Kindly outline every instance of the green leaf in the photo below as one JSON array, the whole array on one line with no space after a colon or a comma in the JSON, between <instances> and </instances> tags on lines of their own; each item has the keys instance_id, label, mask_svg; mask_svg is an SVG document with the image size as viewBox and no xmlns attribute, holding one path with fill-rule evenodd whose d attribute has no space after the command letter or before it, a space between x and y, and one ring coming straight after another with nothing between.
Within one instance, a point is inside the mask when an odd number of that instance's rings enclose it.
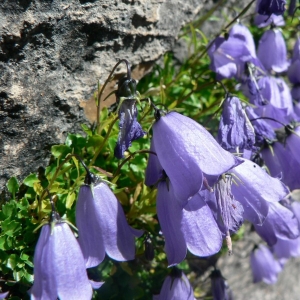
<instances>
[{"instance_id":1,"label":"green leaf","mask_svg":"<svg viewBox=\"0 0 300 300\"><path fill-rule=\"evenodd\" d=\"M11 216L16 214L17 209L17 205L16 201L13 200L9 202L2 206L2 213L0 215L0 220L3 219L3 220L11 217Z\"/></svg>"},{"instance_id":2,"label":"green leaf","mask_svg":"<svg viewBox=\"0 0 300 300\"><path fill-rule=\"evenodd\" d=\"M71 208L74 202L76 197L75 193L71 192L73 193L69 193L66 200L66 208L69 209Z\"/></svg>"},{"instance_id":3,"label":"green leaf","mask_svg":"<svg viewBox=\"0 0 300 300\"><path fill-rule=\"evenodd\" d=\"M21 230L21 225L20 223L13 220L7 219L6 220L2 222L2 233L3 233L7 235L12 237L16 235L17 232Z\"/></svg>"},{"instance_id":4,"label":"green leaf","mask_svg":"<svg viewBox=\"0 0 300 300\"><path fill-rule=\"evenodd\" d=\"M89 136L92 136L93 134L92 130L85 124L81 124L81 127L85 133Z\"/></svg>"},{"instance_id":5,"label":"green leaf","mask_svg":"<svg viewBox=\"0 0 300 300\"><path fill-rule=\"evenodd\" d=\"M6 267L7 267L13 270L16 268L18 261L18 256L15 254L11 254L8 258L6 263Z\"/></svg>"},{"instance_id":6,"label":"green leaf","mask_svg":"<svg viewBox=\"0 0 300 300\"><path fill-rule=\"evenodd\" d=\"M71 148L66 145L55 145L51 147L51 152L54 157L58 158L62 156L66 156L69 153L71 153Z\"/></svg>"},{"instance_id":7,"label":"green leaf","mask_svg":"<svg viewBox=\"0 0 300 300\"><path fill-rule=\"evenodd\" d=\"M29 187L33 187L34 183L38 182L39 180L37 176L38 175L33 173L29 175L24 179L23 183L27 186Z\"/></svg>"},{"instance_id":8,"label":"green leaf","mask_svg":"<svg viewBox=\"0 0 300 300\"><path fill-rule=\"evenodd\" d=\"M15 178L17 177L11 177L6 185L9 191L13 196L13 199L15 199L15 194L18 192L19 188L19 184L17 179Z\"/></svg>"}]
</instances>

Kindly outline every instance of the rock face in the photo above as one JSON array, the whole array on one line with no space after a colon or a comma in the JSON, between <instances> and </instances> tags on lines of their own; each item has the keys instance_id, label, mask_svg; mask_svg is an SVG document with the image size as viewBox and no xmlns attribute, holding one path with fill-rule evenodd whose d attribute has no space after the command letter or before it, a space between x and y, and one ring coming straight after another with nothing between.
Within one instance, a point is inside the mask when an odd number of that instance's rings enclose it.
<instances>
[{"instance_id":1,"label":"rock face","mask_svg":"<svg viewBox=\"0 0 300 300\"><path fill-rule=\"evenodd\" d=\"M66 133L78 131L81 123L86 122L86 117L82 107L94 101L88 101L96 90L97 80L104 81L112 68L119 59L128 59L133 66L154 61L173 46L181 26L193 19L202 7L201 1L196 0L76 0L5 0L0 2L0 125L0 191L10 176L24 177L46 163L51 145L63 142ZM91 107L85 111L92 111Z\"/></svg>"}]
</instances>

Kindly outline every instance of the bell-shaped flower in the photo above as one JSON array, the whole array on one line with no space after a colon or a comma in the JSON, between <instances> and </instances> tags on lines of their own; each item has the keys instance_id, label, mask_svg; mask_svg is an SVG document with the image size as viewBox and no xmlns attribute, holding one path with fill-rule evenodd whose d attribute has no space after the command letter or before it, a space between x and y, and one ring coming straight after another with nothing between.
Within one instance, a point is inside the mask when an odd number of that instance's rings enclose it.
<instances>
[{"instance_id":1,"label":"bell-shaped flower","mask_svg":"<svg viewBox=\"0 0 300 300\"><path fill-rule=\"evenodd\" d=\"M282 15L278 15L272 14L269 16L264 15L256 14L254 18L254 24L259 28L261 28L266 27L270 25L278 27L279 26L283 26L286 24Z\"/></svg>"},{"instance_id":2,"label":"bell-shaped flower","mask_svg":"<svg viewBox=\"0 0 300 300\"><path fill-rule=\"evenodd\" d=\"M156 295L152 298L155 300L195 300L193 289L188 279L184 273L180 270L176 268L173 268L169 276L168 275L164 281L164 282L159 295Z\"/></svg>"},{"instance_id":3,"label":"bell-shaped flower","mask_svg":"<svg viewBox=\"0 0 300 300\"><path fill-rule=\"evenodd\" d=\"M269 202L277 202L284 198L288 193L287 187L279 180L270 176L258 165L246 159L242 159L244 162L230 171L234 178L235 184L232 184L231 190L234 197L236 199L243 205L244 211L244 218L250 221L251 223L259 225L263 224L268 214L269 208Z\"/></svg>"},{"instance_id":4,"label":"bell-shaped flower","mask_svg":"<svg viewBox=\"0 0 300 300\"><path fill-rule=\"evenodd\" d=\"M274 203L269 203L269 212L267 217L262 225L258 226L259 225L254 225L256 232L266 241L269 246L272 246L276 244L278 239L287 240L292 239L296 239L300 234L299 227L299 223L293 212L279 203L280 202Z\"/></svg>"},{"instance_id":5,"label":"bell-shaped flower","mask_svg":"<svg viewBox=\"0 0 300 300\"><path fill-rule=\"evenodd\" d=\"M222 275L220 271L221 270L216 269L212 271L210 276L211 280L211 288L213 299L214 300L234 300L232 292L229 287L226 280L225 279Z\"/></svg>"},{"instance_id":6,"label":"bell-shaped flower","mask_svg":"<svg viewBox=\"0 0 300 300\"><path fill-rule=\"evenodd\" d=\"M292 257L300 257L300 237L299 237L295 239L288 239L290 240L284 239L280 239L278 238L276 243L272 248L272 250L277 259L288 259Z\"/></svg>"},{"instance_id":7,"label":"bell-shaped flower","mask_svg":"<svg viewBox=\"0 0 300 300\"><path fill-rule=\"evenodd\" d=\"M210 209L201 195L197 194L188 201L184 207L176 199L172 182L160 181L158 185L157 198L157 213L162 232L165 239L165 249L167 256L169 266L175 265L184 260L188 249L193 254L201 257L213 255L219 251L222 245L222 236Z\"/></svg>"},{"instance_id":8,"label":"bell-shaped flower","mask_svg":"<svg viewBox=\"0 0 300 300\"><path fill-rule=\"evenodd\" d=\"M292 63L288 70L288 76L291 83L295 84L299 84L300 82L300 38L297 38L297 40L294 46L293 50Z\"/></svg>"},{"instance_id":9,"label":"bell-shaped flower","mask_svg":"<svg viewBox=\"0 0 300 300\"><path fill-rule=\"evenodd\" d=\"M224 149L229 151L238 149L242 151L244 149L251 150L255 142L255 137L254 130L240 102L239 98L233 96L229 96L224 100L223 108L220 120L218 135L218 139L220 144Z\"/></svg>"},{"instance_id":10,"label":"bell-shaped flower","mask_svg":"<svg viewBox=\"0 0 300 300\"><path fill-rule=\"evenodd\" d=\"M282 78L276 78L276 81L279 88L280 96L280 102L278 103L274 103L271 99L271 104L272 104L276 107L286 109L287 111L287 115L289 115L293 114L294 110L293 107L293 103L290 89L286 83Z\"/></svg>"},{"instance_id":11,"label":"bell-shaped flower","mask_svg":"<svg viewBox=\"0 0 300 300\"><path fill-rule=\"evenodd\" d=\"M179 200L184 202L194 195L201 189L203 181L203 174L214 175L219 175L224 173L239 163L237 158L230 153L226 151L220 146L209 132L199 124L193 120L176 112L170 112L165 115L160 117L153 126L153 143L159 161L162 167L169 178L173 186L175 195Z\"/></svg>"},{"instance_id":12,"label":"bell-shaped flower","mask_svg":"<svg viewBox=\"0 0 300 300\"><path fill-rule=\"evenodd\" d=\"M118 112L119 118L119 126L120 130L116 147L114 153L115 157L119 159L123 158L125 151L131 146L131 142L140 138L145 135L145 133L140 125L137 120L137 115L138 113L136 105L136 99L125 99L121 104Z\"/></svg>"},{"instance_id":13,"label":"bell-shaped flower","mask_svg":"<svg viewBox=\"0 0 300 300\"><path fill-rule=\"evenodd\" d=\"M272 14L278 15L282 15L283 14L285 10L286 0L258 0L258 8L257 10L259 14L269 16Z\"/></svg>"},{"instance_id":14,"label":"bell-shaped flower","mask_svg":"<svg viewBox=\"0 0 300 300\"><path fill-rule=\"evenodd\" d=\"M253 282L256 283L262 281L268 284L274 284L277 282L278 274L282 271L282 267L278 261L274 257L269 248L261 244L252 252L250 259L250 263L252 271L253 278Z\"/></svg>"},{"instance_id":15,"label":"bell-shaped flower","mask_svg":"<svg viewBox=\"0 0 300 300\"><path fill-rule=\"evenodd\" d=\"M266 31L261 38L259 42L258 50L257 51L257 55L261 62L264 66L267 71L273 71L278 73L286 71L289 65L287 58L287 52L286 45L284 39L280 30L275 28L276 29L271 29ZM272 51L269 50L272 49Z\"/></svg>"},{"instance_id":16,"label":"bell-shaped flower","mask_svg":"<svg viewBox=\"0 0 300 300\"><path fill-rule=\"evenodd\" d=\"M41 300L54 299L66 300L73 299L83 299L90 300L93 294L92 285L88 278L82 253L79 245L73 233L67 224L59 221L45 225L42 228L38 242L36 246L34 257L34 283L32 288L30 289L31 299Z\"/></svg>"},{"instance_id":17,"label":"bell-shaped flower","mask_svg":"<svg viewBox=\"0 0 300 300\"><path fill-rule=\"evenodd\" d=\"M226 78L230 78L235 77L243 71L245 62L251 60L252 56L251 53L253 50L246 42L245 40L238 38L240 37L229 36L228 40L222 37L216 38L212 43L208 50L208 54L211 60L210 69L216 72L219 79Z\"/></svg>"},{"instance_id":18,"label":"bell-shaped flower","mask_svg":"<svg viewBox=\"0 0 300 300\"><path fill-rule=\"evenodd\" d=\"M123 209L121 205L111 190L103 181L94 185L84 184L80 189L76 206L76 224L79 232L79 236L78 240L81 247L87 268L96 266L102 262L106 252L109 257L118 261L134 260L135 256L135 237L140 237L144 232L134 229L128 225Z\"/></svg>"},{"instance_id":19,"label":"bell-shaped flower","mask_svg":"<svg viewBox=\"0 0 300 300\"><path fill-rule=\"evenodd\" d=\"M240 23L236 23L230 30L229 32L229 36L240 39L241 40L246 43L245 44L246 48L248 49L251 56L251 57L255 58L256 56L255 44L254 41L253 36L249 29L247 27Z\"/></svg>"}]
</instances>

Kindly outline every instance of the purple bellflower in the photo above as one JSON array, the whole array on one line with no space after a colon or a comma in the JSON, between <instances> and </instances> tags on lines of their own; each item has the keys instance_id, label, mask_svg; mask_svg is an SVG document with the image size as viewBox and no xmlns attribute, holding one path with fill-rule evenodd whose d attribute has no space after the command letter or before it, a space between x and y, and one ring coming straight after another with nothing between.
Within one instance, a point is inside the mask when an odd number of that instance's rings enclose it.
<instances>
[{"instance_id":1,"label":"purple bellflower","mask_svg":"<svg viewBox=\"0 0 300 300\"><path fill-rule=\"evenodd\" d=\"M31 299L42 300L50 300L58 298L62 300L77 299L83 299L90 300L93 294L92 287L101 287L101 282L97 285L90 282L87 275L84 259L79 245L74 235L68 225L57 219L51 223L43 226L40 235L35 251L34 258L34 283L32 288L30 289Z\"/></svg>"},{"instance_id":2,"label":"purple bellflower","mask_svg":"<svg viewBox=\"0 0 300 300\"><path fill-rule=\"evenodd\" d=\"M274 203L269 203L269 212L267 217L264 223L260 226L254 225L256 232L264 239L270 247L276 244L278 239L288 240L291 239L296 239L300 234L299 227L299 223L293 212L279 203L278 201Z\"/></svg>"},{"instance_id":3,"label":"purple bellflower","mask_svg":"<svg viewBox=\"0 0 300 300\"><path fill-rule=\"evenodd\" d=\"M211 280L211 288L212 292L213 300L232 300L234 299L231 291L225 279L222 275L220 271L221 270L216 269L214 270L213 270L210 276Z\"/></svg>"},{"instance_id":4,"label":"purple bellflower","mask_svg":"<svg viewBox=\"0 0 300 300\"><path fill-rule=\"evenodd\" d=\"M226 150L239 150L243 151L243 149L251 150L255 142L255 137L254 130L244 110L240 101L237 97L232 96L228 96L225 100L223 106L222 114L220 120L218 135L218 139L221 146Z\"/></svg>"},{"instance_id":5,"label":"purple bellflower","mask_svg":"<svg viewBox=\"0 0 300 300\"><path fill-rule=\"evenodd\" d=\"M138 113L136 105L136 99L125 99L121 104L118 113L120 121L119 122L119 126L120 130L116 147L114 153L115 157L119 159L123 158L125 151L131 146L131 142L138 139L142 137L146 134L137 120L137 115Z\"/></svg>"},{"instance_id":6,"label":"purple bellflower","mask_svg":"<svg viewBox=\"0 0 300 300\"><path fill-rule=\"evenodd\" d=\"M295 84L299 84L300 82L300 38L298 38L294 46L293 50L292 63L288 71L288 76L291 83Z\"/></svg>"},{"instance_id":7,"label":"purple bellflower","mask_svg":"<svg viewBox=\"0 0 300 300\"><path fill-rule=\"evenodd\" d=\"M286 45L284 39L280 30L275 28L276 29L271 29L266 31L261 38L259 42L258 50L257 51L257 55L261 62L264 66L267 71L273 71L278 73L286 71L289 65L287 58L287 52ZM269 50L272 49L272 51Z\"/></svg>"},{"instance_id":8,"label":"purple bellflower","mask_svg":"<svg viewBox=\"0 0 300 300\"><path fill-rule=\"evenodd\" d=\"M224 173L239 163L238 159L228 152L222 149L222 148L208 131L195 121L187 117L175 112L170 112L158 119L153 126L153 144L160 164L167 175L173 186L175 195L180 201L185 202L194 195L201 189L203 182L204 174L218 176Z\"/></svg>"},{"instance_id":9,"label":"purple bellflower","mask_svg":"<svg viewBox=\"0 0 300 300\"><path fill-rule=\"evenodd\" d=\"M283 26L286 24L282 15L278 15L272 14L269 16L262 15L258 14L256 14L254 18L254 24L259 28L261 28L266 27L270 25L275 26Z\"/></svg>"},{"instance_id":10,"label":"purple bellflower","mask_svg":"<svg viewBox=\"0 0 300 300\"><path fill-rule=\"evenodd\" d=\"M244 67L245 62L251 60L252 56L253 49L246 43L247 41L240 38L240 37L229 36L228 40L222 37L216 38L212 43L208 50L208 54L211 60L210 69L216 72L219 79L236 77L241 71Z\"/></svg>"},{"instance_id":11,"label":"purple bellflower","mask_svg":"<svg viewBox=\"0 0 300 300\"><path fill-rule=\"evenodd\" d=\"M233 196L243 205L244 211L243 217L252 223L258 225L262 225L268 215L269 207L269 202L277 202L284 198L288 194L288 190L284 184L279 180L270 176L258 165L246 159L242 159L244 162L230 171L236 184L232 184L231 189Z\"/></svg>"},{"instance_id":12,"label":"purple bellflower","mask_svg":"<svg viewBox=\"0 0 300 300\"><path fill-rule=\"evenodd\" d=\"M160 294L153 297L153 300L195 300L194 293L191 285L188 279L184 273L180 270L176 268L173 268L169 276L167 276L163 284Z\"/></svg>"},{"instance_id":13,"label":"purple bellflower","mask_svg":"<svg viewBox=\"0 0 300 300\"><path fill-rule=\"evenodd\" d=\"M193 254L201 257L213 255L219 251L222 245L222 236L210 209L207 205L201 194L194 195L184 206L180 205L180 202L175 200L176 196L171 182L163 181L158 182L157 203L157 213L162 232L165 238L165 250L167 254L169 267L177 264L184 260L188 249Z\"/></svg>"},{"instance_id":14,"label":"purple bellflower","mask_svg":"<svg viewBox=\"0 0 300 300\"><path fill-rule=\"evenodd\" d=\"M139 95L136 89L136 81L131 78L131 74L129 64L126 60L127 70L127 75L119 80L117 89L115 92L116 98L116 102L119 106L118 112L119 120L119 126L120 130L116 147L115 146L114 154L116 158L120 159L124 157L124 152L131 146L131 142L140 138L144 136L145 132L143 131L141 125L137 121L137 116L138 112L136 107L136 103Z\"/></svg>"},{"instance_id":15,"label":"purple bellflower","mask_svg":"<svg viewBox=\"0 0 300 300\"><path fill-rule=\"evenodd\" d=\"M262 281L268 284L275 284L277 281L278 274L282 271L282 267L278 261L274 257L269 248L261 244L252 252L250 259L251 269L252 269L253 281L255 283Z\"/></svg>"},{"instance_id":16,"label":"purple bellflower","mask_svg":"<svg viewBox=\"0 0 300 300\"><path fill-rule=\"evenodd\" d=\"M259 0L258 5L258 13L262 15L270 16L272 14L278 15L282 15L283 14L285 10L286 0Z\"/></svg>"},{"instance_id":17,"label":"purple bellflower","mask_svg":"<svg viewBox=\"0 0 300 300\"><path fill-rule=\"evenodd\" d=\"M118 261L125 261L135 259L135 237L140 237L144 232L134 229L128 225L122 206L108 186L103 182L95 182L93 178L89 177L92 174L87 174L86 184L82 185L80 189L76 206L76 222L79 233L78 241L81 247L87 268L96 266L102 262L106 252L109 257Z\"/></svg>"}]
</instances>

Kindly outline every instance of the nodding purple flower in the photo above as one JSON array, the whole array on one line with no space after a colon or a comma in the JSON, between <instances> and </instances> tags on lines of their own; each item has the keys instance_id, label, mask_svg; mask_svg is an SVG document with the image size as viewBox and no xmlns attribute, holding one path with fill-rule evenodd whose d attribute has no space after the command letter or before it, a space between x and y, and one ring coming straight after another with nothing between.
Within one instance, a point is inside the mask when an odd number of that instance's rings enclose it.
<instances>
[{"instance_id":1,"label":"nodding purple flower","mask_svg":"<svg viewBox=\"0 0 300 300\"><path fill-rule=\"evenodd\" d=\"M222 37L216 38L212 43L208 51L208 54L211 60L210 68L218 75L219 79L236 77L240 74L244 67L245 62L251 60L252 56L253 49L249 46L248 41L244 40L239 37L229 36L228 40Z\"/></svg>"},{"instance_id":2,"label":"nodding purple flower","mask_svg":"<svg viewBox=\"0 0 300 300\"><path fill-rule=\"evenodd\" d=\"M232 96L228 96L225 100L223 106L222 114L220 120L218 135L218 139L221 146L228 151L233 150L243 151L244 149L251 150L255 142L255 137L254 130L243 108L239 98Z\"/></svg>"},{"instance_id":3,"label":"nodding purple flower","mask_svg":"<svg viewBox=\"0 0 300 300\"><path fill-rule=\"evenodd\" d=\"M269 16L264 15L256 14L254 18L254 24L259 28L261 28L266 27L270 25L278 27L279 26L283 26L286 24L282 15L278 15L272 14Z\"/></svg>"},{"instance_id":4,"label":"nodding purple flower","mask_svg":"<svg viewBox=\"0 0 300 300\"><path fill-rule=\"evenodd\" d=\"M63 300L76 299L82 299L91 300L93 292L91 287L95 285L90 282L87 275L84 259L79 245L74 235L68 225L58 220L43 226L40 235L35 251L34 258L34 283L32 288L30 289L31 299L59 299Z\"/></svg>"},{"instance_id":5,"label":"nodding purple flower","mask_svg":"<svg viewBox=\"0 0 300 300\"><path fill-rule=\"evenodd\" d=\"M229 287L225 279L222 275L220 270L216 269L212 271L210 276L211 280L211 288L213 299L214 300L234 300L232 292Z\"/></svg>"},{"instance_id":6,"label":"nodding purple flower","mask_svg":"<svg viewBox=\"0 0 300 300\"><path fill-rule=\"evenodd\" d=\"M257 51L257 55L261 62L268 72L273 71L278 73L286 71L289 65L287 58L287 51L285 42L281 32L279 29L274 28L266 31L261 38L259 42L258 50ZM272 51L269 50L272 49Z\"/></svg>"},{"instance_id":7,"label":"nodding purple flower","mask_svg":"<svg viewBox=\"0 0 300 300\"><path fill-rule=\"evenodd\" d=\"M144 232L131 228L128 224L122 206L108 186L103 182L94 184L88 184L82 185L80 189L76 206L76 222L79 233L78 241L81 247L87 268L96 266L102 262L106 252L109 257L118 261L125 261L135 259L135 237L140 237Z\"/></svg>"},{"instance_id":8,"label":"nodding purple flower","mask_svg":"<svg viewBox=\"0 0 300 300\"><path fill-rule=\"evenodd\" d=\"M269 248L261 244L252 252L250 259L251 269L252 269L253 281L255 283L262 281L268 284L275 284L277 281L278 274L282 271L282 267L278 261L274 257Z\"/></svg>"},{"instance_id":9,"label":"nodding purple flower","mask_svg":"<svg viewBox=\"0 0 300 300\"><path fill-rule=\"evenodd\" d=\"M195 300L195 299L192 287L188 279L184 273L180 270L176 268L173 268L169 276L168 275L164 281L160 294L153 297L154 300Z\"/></svg>"},{"instance_id":10,"label":"nodding purple flower","mask_svg":"<svg viewBox=\"0 0 300 300\"><path fill-rule=\"evenodd\" d=\"M138 112L136 106L136 99L125 99L121 104L118 113L120 121L119 122L119 126L120 130L116 147L115 148L114 154L116 158L120 159L124 157L124 152L131 146L131 142L138 139L142 137L146 134L137 120L137 116Z\"/></svg>"},{"instance_id":11,"label":"nodding purple flower","mask_svg":"<svg viewBox=\"0 0 300 300\"><path fill-rule=\"evenodd\" d=\"M187 249L195 255L203 257L212 255L218 252L222 245L222 236L212 214L203 197L200 193L193 196L183 207L179 202L175 200L176 197L172 183L165 181L160 181L158 185L157 200L157 213L162 232L165 239L165 250L167 255L169 267L170 266L176 265L186 258Z\"/></svg>"},{"instance_id":12,"label":"nodding purple flower","mask_svg":"<svg viewBox=\"0 0 300 300\"><path fill-rule=\"evenodd\" d=\"M286 0L259 0L258 7L257 11L258 11L259 14L269 16L272 14L278 15L282 15L283 14L285 10Z\"/></svg>"},{"instance_id":13,"label":"nodding purple flower","mask_svg":"<svg viewBox=\"0 0 300 300\"><path fill-rule=\"evenodd\" d=\"M281 181L268 175L263 169L256 164L246 159L242 159L244 162L230 171L236 184L232 184L231 189L233 196L243 205L244 211L243 218L249 220L252 224L262 225L268 215L269 209L269 202L277 202L284 198L288 193L288 189Z\"/></svg>"},{"instance_id":14,"label":"nodding purple flower","mask_svg":"<svg viewBox=\"0 0 300 300\"><path fill-rule=\"evenodd\" d=\"M222 148L208 131L195 121L176 112L170 112L165 115L160 117L153 126L153 144L160 164L167 175L173 186L175 194L179 201L186 202L189 198L197 193L201 189L203 181L204 174L211 175L219 175L224 173L239 163L238 159Z\"/></svg>"},{"instance_id":15,"label":"nodding purple flower","mask_svg":"<svg viewBox=\"0 0 300 300\"><path fill-rule=\"evenodd\" d=\"M293 50L292 63L288 71L288 76L291 83L295 84L299 84L300 82L300 69L299 71L300 65L300 38L297 38L297 40L294 46Z\"/></svg>"},{"instance_id":16,"label":"nodding purple flower","mask_svg":"<svg viewBox=\"0 0 300 300\"><path fill-rule=\"evenodd\" d=\"M267 217L264 223L260 226L254 225L256 232L264 239L270 247L276 244L278 239L288 240L291 239L296 239L300 234L299 227L299 223L293 212L279 203L277 202L275 203L269 203L269 212Z\"/></svg>"},{"instance_id":17,"label":"nodding purple flower","mask_svg":"<svg viewBox=\"0 0 300 300\"><path fill-rule=\"evenodd\" d=\"M230 234L238 231L244 220L243 217L244 210L243 207L234 197L231 190L232 182L232 175L228 174L224 174L220 179L214 186L214 193L211 194L215 196L208 197L206 200L209 206L214 213L218 225L220 230L225 236L229 254L233 253L232 252L232 244Z\"/></svg>"}]
</instances>

